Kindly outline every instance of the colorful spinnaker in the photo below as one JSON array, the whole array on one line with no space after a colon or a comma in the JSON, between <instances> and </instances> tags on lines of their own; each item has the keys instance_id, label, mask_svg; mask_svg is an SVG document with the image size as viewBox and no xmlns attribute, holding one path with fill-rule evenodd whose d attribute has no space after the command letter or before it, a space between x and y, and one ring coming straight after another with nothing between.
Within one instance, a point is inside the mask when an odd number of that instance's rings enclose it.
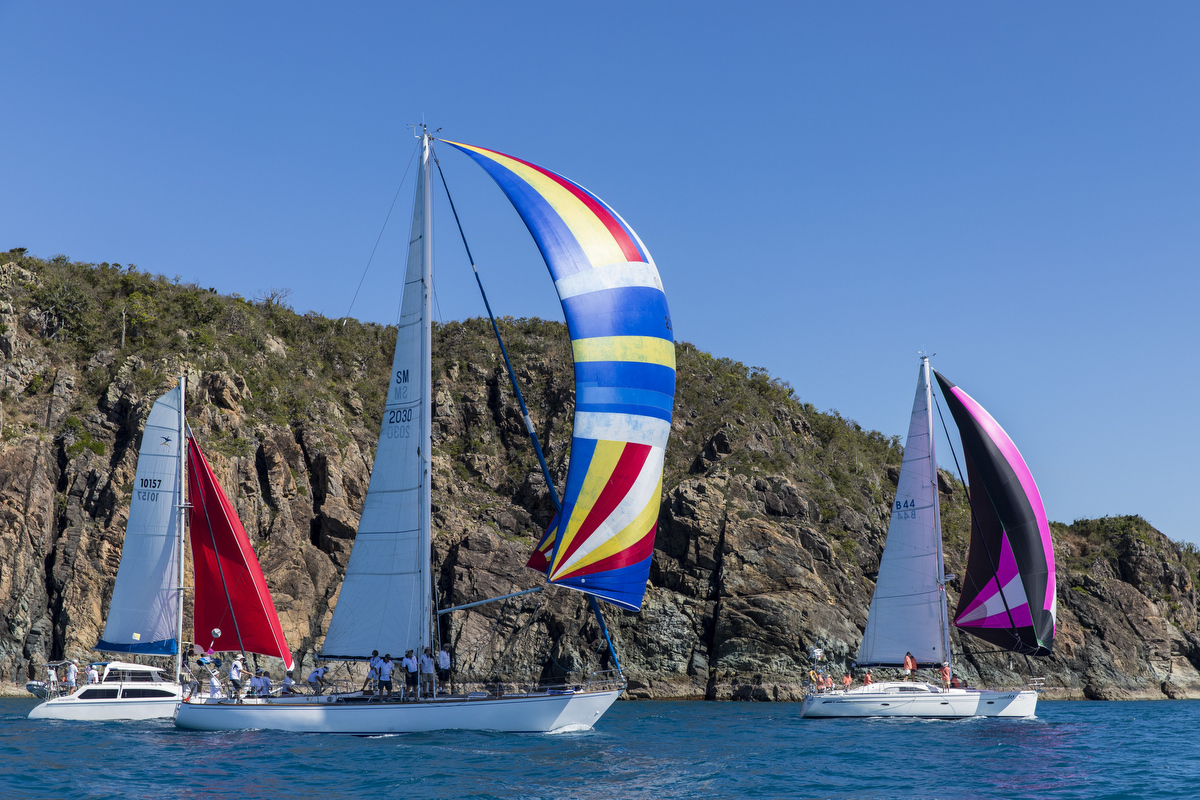
<instances>
[{"instance_id":1,"label":"colorful spinnaker","mask_svg":"<svg viewBox=\"0 0 1200 800\"><path fill-rule=\"evenodd\" d=\"M255 552L235 510L217 482L210 466L195 440L188 435L189 469L188 474L190 509L189 525L195 577L194 641L204 649L251 652L281 658L287 669L293 669L293 660Z\"/></svg>"},{"instance_id":2,"label":"colorful spinnaker","mask_svg":"<svg viewBox=\"0 0 1200 800\"><path fill-rule=\"evenodd\" d=\"M982 406L939 373L934 372L961 435L969 484L972 522L970 550L954 624L984 640L1013 652L1044 656L1052 653L1056 619L1056 604L1054 556L1049 527L1040 494L1027 465L1009 436Z\"/></svg>"},{"instance_id":3,"label":"colorful spinnaker","mask_svg":"<svg viewBox=\"0 0 1200 800\"><path fill-rule=\"evenodd\" d=\"M447 142L473 158L498 183L526 224L545 259L562 303L575 360L576 402L571 454L561 511L538 546L528 566L545 571L550 582L583 591L630 610L640 610L650 565L660 501L665 450L671 425L675 383L675 351L669 311L656 265L637 235L614 210L589 191L562 176L525 161L484 148Z\"/></svg>"}]
</instances>

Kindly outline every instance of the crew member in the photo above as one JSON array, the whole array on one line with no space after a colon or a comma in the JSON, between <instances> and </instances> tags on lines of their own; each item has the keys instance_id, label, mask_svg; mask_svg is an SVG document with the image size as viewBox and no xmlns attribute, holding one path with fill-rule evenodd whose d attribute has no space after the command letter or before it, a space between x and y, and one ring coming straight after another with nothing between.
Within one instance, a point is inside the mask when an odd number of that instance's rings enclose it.
<instances>
[{"instance_id":1,"label":"crew member","mask_svg":"<svg viewBox=\"0 0 1200 800\"><path fill-rule=\"evenodd\" d=\"M906 681L910 681L917 668L915 657L909 652L907 652L904 658L903 667Z\"/></svg>"},{"instance_id":2,"label":"crew member","mask_svg":"<svg viewBox=\"0 0 1200 800\"><path fill-rule=\"evenodd\" d=\"M210 698L221 698L221 685L217 673L213 672L210 674L210 678L208 691Z\"/></svg>"},{"instance_id":3,"label":"crew member","mask_svg":"<svg viewBox=\"0 0 1200 800\"><path fill-rule=\"evenodd\" d=\"M285 677L281 682L281 695L291 696L296 694L294 687L295 687L295 683L292 670L287 670Z\"/></svg>"},{"instance_id":4,"label":"crew member","mask_svg":"<svg viewBox=\"0 0 1200 800\"><path fill-rule=\"evenodd\" d=\"M401 665L404 671L405 681L405 691L411 696L415 696L418 684L418 664L416 659L413 654L413 650L409 648L401 661Z\"/></svg>"},{"instance_id":5,"label":"crew member","mask_svg":"<svg viewBox=\"0 0 1200 800\"><path fill-rule=\"evenodd\" d=\"M87 673L87 680L89 684L95 684L100 682L100 678L99 673L95 664L90 664Z\"/></svg>"},{"instance_id":6,"label":"crew member","mask_svg":"<svg viewBox=\"0 0 1200 800\"><path fill-rule=\"evenodd\" d=\"M949 689L951 684L951 670L948 662L944 662L941 669L941 679L943 690Z\"/></svg>"},{"instance_id":7,"label":"crew member","mask_svg":"<svg viewBox=\"0 0 1200 800\"><path fill-rule=\"evenodd\" d=\"M366 681L363 687L364 693L379 677L378 664L381 661L378 650L373 650L372 655L368 662L369 668ZM376 695L377 691L377 687L373 687L371 693Z\"/></svg>"},{"instance_id":8,"label":"crew member","mask_svg":"<svg viewBox=\"0 0 1200 800\"><path fill-rule=\"evenodd\" d=\"M446 693L449 688L451 665L451 660L450 645L447 643L442 646L437 658L437 672L439 693Z\"/></svg>"},{"instance_id":9,"label":"crew member","mask_svg":"<svg viewBox=\"0 0 1200 800\"><path fill-rule=\"evenodd\" d=\"M434 696L435 663L431 651L431 647L426 647L420 656L418 662L419 666L420 694L430 697Z\"/></svg>"},{"instance_id":10,"label":"crew member","mask_svg":"<svg viewBox=\"0 0 1200 800\"><path fill-rule=\"evenodd\" d=\"M74 660L68 663L67 672L67 679L66 683L67 687L67 693L73 693L77 686L78 667Z\"/></svg>"},{"instance_id":11,"label":"crew member","mask_svg":"<svg viewBox=\"0 0 1200 800\"><path fill-rule=\"evenodd\" d=\"M871 672L868 668L864 677L863 682L864 686L872 685L873 681Z\"/></svg>"},{"instance_id":12,"label":"crew member","mask_svg":"<svg viewBox=\"0 0 1200 800\"><path fill-rule=\"evenodd\" d=\"M843 677L842 681L844 690L848 691L851 687L852 683L852 678L849 672L846 672Z\"/></svg>"},{"instance_id":13,"label":"crew member","mask_svg":"<svg viewBox=\"0 0 1200 800\"><path fill-rule=\"evenodd\" d=\"M377 668L377 675L379 687L379 693L381 696L385 693L389 698L392 694L392 674L394 666L389 652L379 660Z\"/></svg>"},{"instance_id":14,"label":"crew member","mask_svg":"<svg viewBox=\"0 0 1200 800\"><path fill-rule=\"evenodd\" d=\"M325 678L329 668L323 666L319 666L311 672L307 678L307 682L312 689L315 695L320 695L328 683Z\"/></svg>"},{"instance_id":15,"label":"crew member","mask_svg":"<svg viewBox=\"0 0 1200 800\"><path fill-rule=\"evenodd\" d=\"M241 694L242 684L243 658L241 655L236 655L234 659L229 672L229 681L233 689L232 694L234 698L239 698Z\"/></svg>"}]
</instances>

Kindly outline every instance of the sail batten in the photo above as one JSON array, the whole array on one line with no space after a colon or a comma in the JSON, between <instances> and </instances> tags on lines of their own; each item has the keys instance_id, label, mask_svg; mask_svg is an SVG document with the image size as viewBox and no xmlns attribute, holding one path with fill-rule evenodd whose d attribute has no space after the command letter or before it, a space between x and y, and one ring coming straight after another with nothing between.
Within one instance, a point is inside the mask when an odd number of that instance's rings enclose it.
<instances>
[{"instance_id":1,"label":"sail batten","mask_svg":"<svg viewBox=\"0 0 1200 800\"><path fill-rule=\"evenodd\" d=\"M1055 566L1049 526L1040 494L1026 463L1007 433L977 401L942 375L935 374L960 433L970 490L971 512L971 538L961 597L955 617L955 625L990 643L1026 655L1051 655L1056 622Z\"/></svg>"},{"instance_id":2,"label":"sail batten","mask_svg":"<svg viewBox=\"0 0 1200 800\"><path fill-rule=\"evenodd\" d=\"M181 455L179 438L180 394L178 386L155 401L144 428L135 475L134 488L117 577L103 636L95 647L99 651L167 655L178 653L178 606L180 565L178 472Z\"/></svg>"},{"instance_id":3,"label":"sail batten","mask_svg":"<svg viewBox=\"0 0 1200 800\"><path fill-rule=\"evenodd\" d=\"M675 385L675 347L668 306L655 263L636 233L613 209L588 190L562 176L521 159L476 146L447 142L472 158L497 182L529 229L542 254L559 294L572 343L576 383L576 403L571 452L561 512L551 524L527 564L546 573L550 582L597 596L631 611L640 609L647 581L660 503L663 462L672 419Z\"/></svg>"}]
</instances>

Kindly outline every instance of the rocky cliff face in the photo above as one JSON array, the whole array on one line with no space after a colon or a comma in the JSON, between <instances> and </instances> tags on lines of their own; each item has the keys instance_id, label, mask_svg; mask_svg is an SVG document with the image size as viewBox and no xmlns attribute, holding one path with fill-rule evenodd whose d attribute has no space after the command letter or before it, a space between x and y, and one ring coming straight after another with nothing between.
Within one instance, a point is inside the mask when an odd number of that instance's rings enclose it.
<instances>
[{"instance_id":1,"label":"rocky cliff face","mask_svg":"<svg viewBox=\"0 0 1200 800\"><path fill-rule=\"evenodd\" d=\"M119 560L141 428L154 399L186 371L191 424L254 542L293 652L305 667L312 663L333 612L369 478L395 330L292 313L276 294L247 302L113 265L79 265L62 258L43 261L18 252L1 255L0 314L0 621L0 679L22 683L51 658L88 656L100 635ZM901 457L900 442L808 405L768 374L679 345L679 388L651 579L642 613L609 612L609 625L634 698L798 699L810 648L822 647L835 670L852 661L866 620ZM522 564L553 511L488 327L478 320L440 326L436 332L433 394L435 563L441 606L460 604L541 584ZM1033 665L1056 697L1200 697L1200 639L1196 631L1196 557L1134 516L1055 526L1060 617L1055 655ZM451 615L442 633L455 645L460 672L482 679L544 677L611 667L611 656L581 595L552 590ZM557 484L565 481L573 403L570 349L562 325L534 320L506 320L503 330ZM1024 683L1025 663L954 632L959 670L973 682L997 686ZM968 514L961 484L943 472L941 497L949 572L963 571Z\"/></svg>"}]
</instances>

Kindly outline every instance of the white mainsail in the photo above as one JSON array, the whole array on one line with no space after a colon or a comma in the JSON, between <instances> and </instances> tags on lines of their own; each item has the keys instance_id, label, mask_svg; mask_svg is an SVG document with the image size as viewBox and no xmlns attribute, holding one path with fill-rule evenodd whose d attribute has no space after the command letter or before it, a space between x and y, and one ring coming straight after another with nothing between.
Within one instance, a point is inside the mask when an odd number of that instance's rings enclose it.
<instances>
[{"instance_id":1,"label":"white mainsail","mask_svg":"<svg viewBox=\"0 0 1200 800\"><path fill-rule=\"evenodd\" d=\"M429 474L431 447L429 380L431 353L430 306L431 264L431 197L429 191L429 138L423 139L421 168L418 174L406 274L396 347L385 409L368 491L347 570L321 654L323 658L362 659L375 650L399 657L408 647L419 651L431 643L432 595L431 570L431 516Z\"/></svg>"},{"instance_id":2,"label":"white mainsail","mask_svg":"<svg viewBox=\"0 0 1200 800\"><path fill-rule=\"evenodd\" d=\"M891 519L863 639L857 657L858 664L900 665L909 651L920 664L949 662L950 652L943 570L940 513L938 504L935 449L933 437L931 392L928 359L923 357Z\"/></svg>"},{"instance_id":3,"label":"white mainsail","mask_svg":"<svg viewBox=\"0 0 1200 800\"><path fill-rule=\"evenodd\" d=\"M104 632L96 650L166 655L178 652L180 564L178 498L181 454L179 430L181 390L177 387L159 398L152 407L142 437L120 564Z\"/></svg>"}]
</instances>

